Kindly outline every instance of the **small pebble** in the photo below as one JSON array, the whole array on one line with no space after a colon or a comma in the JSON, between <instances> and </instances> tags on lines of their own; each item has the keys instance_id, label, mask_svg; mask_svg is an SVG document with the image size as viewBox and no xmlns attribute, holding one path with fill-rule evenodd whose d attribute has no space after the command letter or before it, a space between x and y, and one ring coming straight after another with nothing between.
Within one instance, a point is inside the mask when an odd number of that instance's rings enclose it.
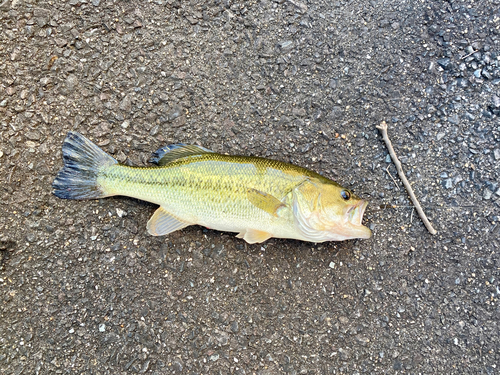
<instances>
[{"instance_id":1,"label":"small pebble","mask_svg":"<svg viewBox=\"0 0 500 375\"><path fill-rule=\"evenodd\" d=\"M159 128L159 127L160 126L156 125L151 129L150 134L152 136L156 136L154 135L158 134Z\"/></svg>"},{"instance_id":2,"label":"small pebble","mask_svg":"<svg viewBox=\"0 0 500 375\"><path fill-rule=\"evenodd\" d=\"M459 119L458 115L454 114L456 115L453 115L449 117L448 116L448 121L453 124L457 125L459 123Z\"/></svg>"},{"instance_id":3,"label":"small pebble","mask_svg":"<svg viewBox=\"0 0 500 375\"><path fill-rule=\"evenodd\" d=\"M293 41L287 40L289 41L284 41L279 43L278 46L283 49L289 49L293 48Z\"/></svg>"},{"instance_id":4,"label":"small pebble","mask_svg":"<svg viewBox=\"0 0 500 375\"><path fill-rule=\"evenodd\" d=\"M172 367L175 372L180 373L182 372L183 366L179 361L174 361Z\"/></svg>"},{"instance_id":5,"label":"small pebble","mask_svg":"<svg viewBox=\"0 0 500 375\"><path fill-rule=\"evenodd\" d=\"M168 121L171 121L181 116L182 112L182 107L178 106L174 106L170 112L169 111L168 117Z\"/></svg>"},{"instance_id":6,"label":"small pebble","mask_svg":"<svg viewBox=\"0 0 500 375\"><path fill-rule=\"evenodd\" d=\"M118 161L122 163L126 161L127 157L126 156L123 152L123 151L120 150L117 154L116 158Z\"/></svg>"},{"instance_id":7,"label":"small pebble","mask_svg":"<svg viewBox=\"0 0 500 375\"><path fill-rule=\"evenodd\" d=\"M49 85L52 81L52 78L48 77L43 77L45 78L41 78L39 82L40 82L41 86L45 87L45 86Z\"/></svg>"},{"instance_id":8,"label":"small pebble","mask_svg":"<svg viewBox=\"0 0 500 375\"><path fill-rule=\"evenodd\" d=\"M438 64L444 69L446 70L451 68L452 67L451 60L448 58L445 58L437 60Z\"/></svg>"},{"instance_id":9,"label":"small pebble","mask_svg":"<svg viewBox=\"0 0 500 375\"><path fill-rule=\"evenodd\" d=\"M471 121L475 120L476 117L472 114L468 112L466 112L465 115L466 118Z\"/></svg>"},{"instance_id":10,"label":"small pebble","mask_svg":"<svg viewBox=\"0 0 500 375\"><path fill-rule=\"evenodd\" d=\"M492 99L492 103L495 108L500 108L500 97L496 96L498 95L493 95Z\"/></svg>"},{"instance_id":11,"label":"small pebble","mask_svg":"<svg viewBox=\"0 0 500 375\"><path fill-rule=\"evenodd\" d=\"M483 198L484 200L488 200L492 198L493 192L491 190L487 189L485 189L483 194Z\"/></svg>"},{"instance_id":12,"label":"small pebble","mask_svg":"<svg viewBox=\"0 0 500 375\"><path fill-rule=\"evenodd\" d=\"M121 102L119 106L119 109L123 110L121 111L129 112L131 111L132 103L132 99L131 95L126 95Z\"/></svg>"},{"instance_id":13,"label":"small pebble","mask_svg":"<svg viewBox=\"0 0 500 375\"><path fill-rule=\"evenodd\" d=\"M494 153L495 160L500 160L500 149L496 149L495 148ZM1 158L1 153L0 156Z\"/></svg>"},{"instance_id":14,"label":"small pebble","mask_svg":"<svg viewBox=\"0 0 500 375\"><path fill-rule=\"evenodd\" d=\"M461 88L465 88L468 87L469 82L466 79L462 78L458 78L457 81L457 86Z\"/></svg>"}]
</instances>

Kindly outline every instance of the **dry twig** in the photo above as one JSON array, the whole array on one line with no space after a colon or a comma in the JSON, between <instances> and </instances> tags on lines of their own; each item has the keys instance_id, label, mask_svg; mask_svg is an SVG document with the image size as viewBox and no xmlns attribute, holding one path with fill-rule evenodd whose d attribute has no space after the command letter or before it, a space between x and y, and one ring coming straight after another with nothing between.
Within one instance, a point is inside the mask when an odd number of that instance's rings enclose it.
<instances>
[{"instance_id":1,"label":"dry twig","mask_svg":"<svg viewBox=\"0 0 500 375\"><path fill-rule=\"evenodd\" d=\"M392 180L395 185L397 189L397 190L401 190L400 189L398 185L393 177L389 171L389 165L386 170L386 171Z\"/></svg>"},{"instance_id":2,"label":"dry twig","mask_svg":"<svg viewBox=\"0 0 500 375\"><path fill-rule=\"evenodd\" d=\"M394 150L391 142L388 136L387 129L387 125L385 121L384 121L379 125L377 127L381 132L386 145L389 151L391 158L395 165L399 176L403 183L421 219L428 230L433 235L437 233L437 232L427 218L420 205L404 173L400 162Z\"/></svg>"}]
</instances>

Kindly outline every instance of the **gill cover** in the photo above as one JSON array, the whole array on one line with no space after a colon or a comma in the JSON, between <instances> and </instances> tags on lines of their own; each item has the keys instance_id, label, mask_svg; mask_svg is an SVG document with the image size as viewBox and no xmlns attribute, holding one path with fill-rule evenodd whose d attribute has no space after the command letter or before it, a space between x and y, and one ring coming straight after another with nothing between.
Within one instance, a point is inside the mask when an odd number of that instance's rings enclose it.
<instances>
[{"instance_id":1,"label":"gill cover","mask_svg":"<svg viewBox=\"0 0 500 375\"><path fill-rule=\"evenodd\" d=\"M295 188L292 190L292 209L294 214L296 226L297 228L307 240L314 242L322 242L326 240L327 231L325 233L326 226L322 223L320 214L321 194L318 184L307 179Z\"/></svg>"}]
</instances>

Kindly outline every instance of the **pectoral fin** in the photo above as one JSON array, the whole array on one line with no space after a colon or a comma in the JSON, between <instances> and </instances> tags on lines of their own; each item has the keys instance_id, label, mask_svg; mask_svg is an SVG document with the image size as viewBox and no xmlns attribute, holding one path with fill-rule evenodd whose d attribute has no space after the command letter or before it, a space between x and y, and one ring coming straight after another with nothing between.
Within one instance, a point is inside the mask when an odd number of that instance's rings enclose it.
<instances>
[{"instance_id":1,"label":"pectoral fin","mask_svg":"<svg viewBox=\"0 0 500 375\"><path fill-rule=\"evenodd\" d=\"M157 236L165 235L188 226L192 224L183 221L175 217L161 207L156 210L156 211L150 219L147 224L147 228L148 232L152 235Z\"/></svg>"},{"instance_id":2,"label":"pectoral fin","mask_svg":"<svg viewBox=\"0 0 500 375\"><path fill-rule=\"evenodd\" d=\"M251 244L256 243L260 243L265 241L272 237L272 234L264 231L262 231L251 229L246 229L238 234L236 237L239 238L243 238L247 243Z\"/></svg>"},{"instance_id":3,"label":"pectoral fin","mask_svg":"<svg viewBox=\"0 0 500 375\"><path fill-rule=\"evenodd\" d=\"M261 191L251 188L247 189L247 196L250 202L257 207L274 216L278 218L278 212L280 208L285 207L283 203L275 197L271 195Z\"/></svg>"}]
</instances>

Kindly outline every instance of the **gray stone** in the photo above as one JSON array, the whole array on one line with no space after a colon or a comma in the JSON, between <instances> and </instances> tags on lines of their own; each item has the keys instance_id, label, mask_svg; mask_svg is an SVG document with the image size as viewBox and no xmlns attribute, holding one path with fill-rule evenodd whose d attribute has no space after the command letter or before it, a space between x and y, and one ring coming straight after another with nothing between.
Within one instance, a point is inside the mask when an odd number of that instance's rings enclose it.
<instances>
[{"instance_id":1,"label":"gray stone","mask_svg":"<svg viewBox=\"0 0 500 375\"><path fill-rule=\"evenodd\" d=\"M494 156L495 160L500 160L500 149L495 149L494 152Z\"/></svg>"},{"instance_id":2,"label":"gray stone","mask_svg":"<svg viewBox=\"0 0 500 375\"><path fill-rule=\"evenodd\" d=\"M469 83L467 79L463 78L458 78L457 81L457 86L461 88L465 88L468 87Z\"/></svg>"},{"instance_id":3,"label":"gray stone","mask_svg":"<svg viewBox=\"0 0 500 375\"><path fill-rule=\"evenodd\" d=\"M53 81L51 77L44 77L40 79L40 83L43 87L47 86L53 82L51 81Z\"/></svg>"},{"instance_id":4,"label":"gray stone","mask_svg":"<svg viewBox=\"0 0 500 375\"><path fill-rule=\"evenodd\" d=\"M498 108L500 108L500 97L496 96L498 95L493 95L492 98L492 103L493 107Z\"/></svg>"},{"instance_id":5,"label":"gray stone","mask_svg":"<svg viewBox=\"0 0 500 375\"><path fill-rule=\"evenodd\" d=\"M127 94L122 100L119 105L119 109L120 109L126 112L131 112L132 104L132 98L130 94Z\"/></svg>"},{"instance_id":6,"label":"gray stone","mask_svg":"<svg viewBox=\"0 0 500 375\"><path fill-rule=\"evenodd\" d=\"M438 59L437 61L440 66L444 69L447 70L451 68L452 66L450 58L444 58L442 59Z\"/></svg>"},{"instance_id":7,"label":"gray stone","mask_svg":"<svg viewBox=\"0 0 500 375\"><path fill-rule=\"evenodd\" d=\"M183 112L183 110L181 106L177 105L175 105L170 111L168 114L167 119L168 121L172 121L181 116Z\"/></svg>"},{"instance_id":8,"label":"gray stone","mask_svg":"<svg viewBox=\"0 0 500 375\"><path fill-rule=\"evenodd\" d=\"M448 117L448 121L453 124L456 125L458 125L460 121L458 115L456 114L453 115Z\"/></svg>"},{"instance_id":9,"label":"gray stone","mask_svg":"<svg viewBox=\"0 0 500 375\"><path fill-rule=\"evenodd\" d=\"M281 42L277 45L282 49L285 50L289 50L293 48L294 44L293 45L293 41L289 40Z\"/></svg>"},{"instance_id":10,"label":"gray stone","mask_svg":"<svg viewBox=\"0 0 500 375\"><path fill-rule=\"evenodd\" d=\"M177 373L182 373L183 367L182 363L181 362L176 360L176 361L173 362L172 365L173 370Z\"/></svg>"},{"instance_id":11,"label":"gray stone","mask_svg":"<svg viewBox=\"0 0 500 375\"><path fill-rule=\"evenodd\" d=\"M483 199L486 200L490 200L493 194L493 192L487 188L483 191Z\"/></svg>"},{"instance_id":12,"label":"gray stone","mask_svg":"<svg viewBox=\"0 0 500 375\"><path fill-rule=\"evenodd\" d=\"M66 87L68 91L73 91L78 84L78 79L76 75L72 74L70 74L66 79Z\"/></svg>"},{"instance_id":13,"label":"gray stone","mask_svg":"<svg viewBox=\"0 0 500 375\"><path fill-rule=\"evenodd\" d=\"M466 112L465 114L465 118L471 121L475 120L476 118L477 117L469 112Z\"/></svg>"}]
</instances>

